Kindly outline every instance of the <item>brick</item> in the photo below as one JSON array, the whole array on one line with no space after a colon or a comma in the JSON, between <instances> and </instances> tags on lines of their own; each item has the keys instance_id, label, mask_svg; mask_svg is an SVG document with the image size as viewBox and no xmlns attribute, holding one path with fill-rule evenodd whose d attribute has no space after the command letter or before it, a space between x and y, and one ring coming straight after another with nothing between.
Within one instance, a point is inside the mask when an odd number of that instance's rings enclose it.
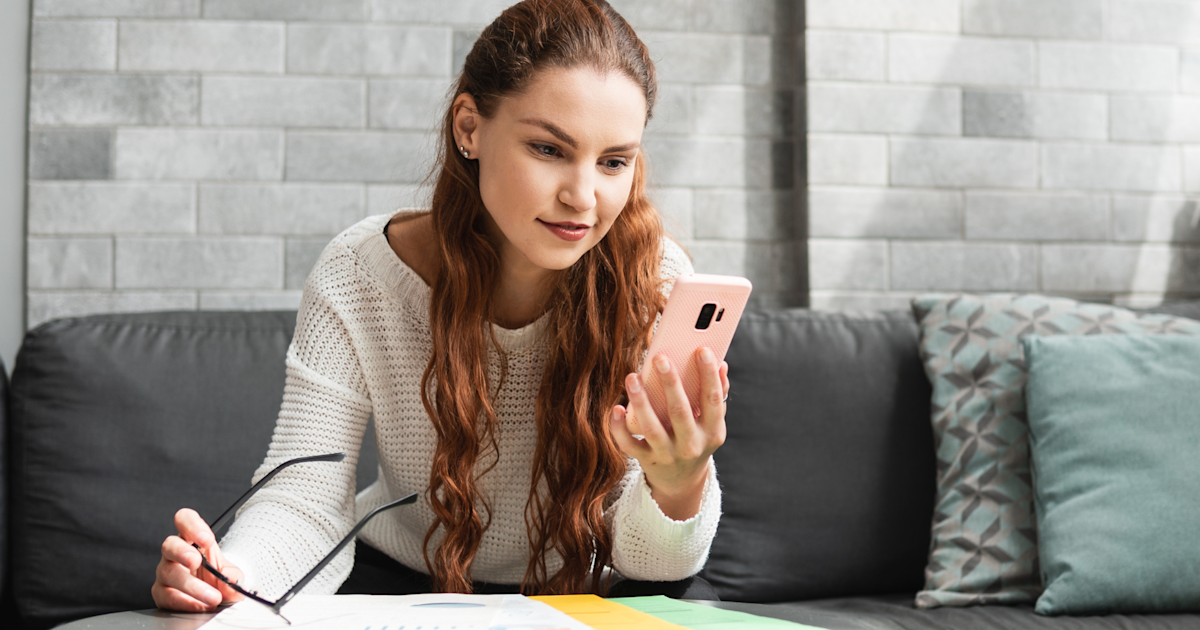
<instances>
[{"instance_id":1,"label":"brick","mask_svg":"<svg viewBox=\"0 0 1200 630\"><path fill-rule=\"evenodd\" d=\"M646 134L687 134L692 133L694 120L696 113L692 89L689 85L675 84L660 84L652 116L646 128Z\"/></svg>"},{"instance_id":2,"label":"brick","mask_svg":"<svg viewBox=\"0 0 1200 630\"><path fill-rule=\"evenodd\" d=\"M431 130L440 128L443 115L448 105L448 92L451 87L448 79L401 79L397 80L371 80L369 87L369 125L373 128L396 129Z\"/></svg>"},{"instance_id":3,"label":"brick","mask_svg":"<svg viewBox=\"0 0 1200 630\"><path fill-rule=\"evenodd\" d=\"M116 44L117 24L116 20L56 20L34 19L32 23L29 68L35 71L58 70L91 70L100 71L116 69Z\"/></svg>"},{"instance_id":4,"label":"brick","mask_svg":"<svg viewBox=\"0 0 1200 630\"><path fill-rule=\"evenodd\" d=\"M1049 291L1070 291L1091 293L1132 292L1150 293L1195 291L1200 290L1200 250L1179 248L1158 244L1136 245L1113 244L1099 245L1063 245L1043 245L1042 258L1042 273L1044 288Z\"/></svg>"},{"instance_id":5,"label":"brick","mask_svg":"<svg viewBox=\"0 0 1200 630\"><path fill-rule=\"evenodd\" d=\"M444 0L437 2L430 2L426 0L368 0L371 19L378 22L453 24L471 24L483 26L492 22L506 8L513 3L509 0Z\"/></svg>"},{"instance_id":6,"label":"brick","mask_svg":"<svg viewBox=\"0 0 1200 630\"><path fill-rule=\"evenodd\" d=\"M808 229L810 237L841 238L962 238L963 197L961 192L888 188L857 188L813 186L808 190Z\"/></svg>"},{"instance_id":7,"label":"brick","mask_svg":"<svg viewBox=\"0 0 1200 630\"><path fill-rule=\"evenodd\" d=\"M794 52L798 54L799 48L780 47L785 54L776 63L774 38L764 35L744 35L743 38L742 83L756 85L771 83L782 85L793 85L801 82L794 78L799 75L785 71L789 64L787 57Z\"/></svg>"},{"instance_id":8,"label":"brick","mask_svg":"<svg viewBox=\"0 0 1200 630\"><path fill-rule=\"evenodd\" d=\"M285 184L201 184L199 191L199 232L213 234L265 235L271 234L292 235L335 235L364 217L365 192L361 185L330 185L289 183Z\"/></svg>"},{"instance_id":9,"label":"brick","mask_svg":"<svg viewBox=\"0 0 1200 630\"><path fill-rule=\"evenodd\" d=\"M756 294L786 293L794 290L796 284L796 246L791 243L764 243L695 241L688 246L696 272L744 276L754 284Z\"/></svg>"},{"instance_id":10,"label":"brick","mask_svg":"<svg viewBox=\"0 0 1200 630\"><path fill-rule=\"evenodd\" d=\"M284 28L282 24L240 22L236 21L146 21L128 20L121 23L118 45L119 68L123 71L181 71L278 73L283 71Z\"/></svg>"},{"instance_id":11,"label":"brick","mask_svg":"<svg viewBox=\"0 0 1200 630\"><path fill-rule=\"evenodd\" d=\"M196 214L194 205L195 186L191 184L103 182L30 182L28 190L28 230L30 234L148 234L191 233L195 230Z\"/></svg>"},{"instance_id":12,"label":"brick","mask_svg":"<svg viewBox=\"0 0 1200 630\"><path fill-rule=\"evenodd\" d=\"M278 180L282 178L282 133L277 131L257 130L155 129L123 128L118 130L115 145L115 171L117 179L153 179Z\"/></svg>"},{"instance_id":13,"label":"brick","mask_svg":"<svg viewBox=\"0 0 1200 630\"><path fill-rule=\"evenodd\" d=\"M1122 191L1179 191L1182 187L1181 161L1178 147L1149 145L1056 143L1044 145L1042 149L1042 187L1047 188L1061 188Z\"/></svg>"},{"instance_id":14,"label":"brick","mask_svg":"<svg viewBox=\"0 0 1200 630\"><path fill-rule=\"evenodd\" d=\"M203 8L203 17L211 19L288 20L293 21L309 20L350 21L364 21L367 17L366 0L205 0Z\"/></svg>"},{"instance_id":15,"label":"brick","mask_svg":"<svg viewBox=\"0 0 1200 630\"><path fill-rule=\"evenodd\" d=\"M736 86L695 86L695 132L705 135L744 135L782 137L794 136L796 114L794 110L796 96L794 91L767 88Z\"/></svg>"},{"instance_id":16,"label":"brick","mask_svg":"<svg viewBox=\"0 0 1200 630\"><path fill-rule=\"evenodd\" d=\"M1181 91L1190 94L1196 94L1200 93L1200 48L1186 49L1181 51Z\"/></svg>"},{"instance_id":17,"label":"brick","mask_svg":"<svg viewBox=\"0 0 1200 630\"><path fill-rule=\"evenodd\" d=\"M905 34L890 34L888 38L888 77L890 81L904 83L935 83L961 85L1033 86L1035 82L1035 47L1031 41L975 37Z\"/></svg>"},{"instance_id":18,"label":"brick","mask_svg":"<svg viewBox=\"0 0 1200 630\"><path fill-rule=\"evenodd\" d=\"M1109 240L1109 204L1107 196L1095 195L1044 193L1018 193L967 191L966 196L965 231L967 240L1041 241L1045 240L1068 241L1076 240L1099 241Z\"/></svg>"},{"instance_id":19,"label":"brick","mask_svg":"<svg viewBox=\"0 0 1200 630\"><path fill-rule=\"evenodd\" d=\"M911 139L893 138L890 142L890 169L892 185L934 187L969 187L1034 188L1038 186L1038 162L1037 145L1032 142L1009 140L961 139Z\"/></svg>"},{"instance_id":20,"label":"brick","mask_svg":"<svg viewBox=\"0 0 1200 630\"><path fill-rule=\"evenodd\" d=\"M1038 72L1040 86L1047 88L1086 89L1110 91L1152 91L1175 92L1179 73L1179 49L1157 46L1043 41L1039 43Z\"/></svg>"},{"instance_id":21,"label":"brick","mask_svg":"<svg viewBox=\"0 0 1200 630\"><path fill-rule=\"evenodd\" d=\"M431 187L416 184L402 185L392 185L370 184L367 188L367 204L366 215L391 214L400 209L413 208L430 208Z\"/></svg>"},{"instance_id":22,"label":"brick","mask_svg":"<svg viewBox=\"0 0 1200 630\"><path fill-rule=\"evenodd\" d=\"M199 295L199 310L298 310L302 296L302 291L246 291L240 292L218 291L201 291Z\"/></svg>"},{"instance_id":23,"label":"brick","mask_svg":"<svg viewBox=\"0 0 1200 630\"><path fill-rule=\"evenodd\" d=\"M689 83L746 83L746 38L738 35L696 33L647 32L638 34L650 49L655 60L658 79L664 82Z\"/></svg>"},{"instance_id":24,"label":"brick","mask_svg":"<svg viewBox=\"0 0 1200 630\"><path fill-rule=\"evenodd\" d=\"M1169 44L1190 43L1195 44L1200 43L1200 8L1194 1L1180 0L1115 0L1110 4L1109 35L1113 41L1131 41Z\"/></svg>"},{"instance_id":25,"label":"brick","mask_svg":"<svg viewBox=\"0 0 1200 630\"><path fill-rule=\"evenodd\" d=\"M246 237L162 238L129 237L116 239L115 287L122 289L280 289L283 283L283 240L278 238Z\"/></svg>"},{"instance_id":26,"label":"brick","mask_svg":"<svg viewBox=\"0 0 1200 630\"><path fill-rule=\"evenodd\" d=\"M1087 39L1098 40L1104 38L1104 0L1055 0L1051 2L1040 0L963 0L963 32L970 34L1042 38L1051 39Z\"/></svg>"},{"instance_id":27,"label":"brick","mask_svg":"<svg viewBox=\"0 0 1200 630\"><path fill-rule=\"evenodd\" d=\"M33 16L38 17L199 17L201 0L33 0Z\"/></svg>"},{"instance_id":28,"label":"brick","mask_svg":"<svg viewBox=\"0 0 1200 630\"><path fill-rule=\"evenodd\" d=\"M195 293L190 291L46 291L32 290L27 293L27 321L30 328L52 319L101 313L158 311L163 310L191 310L196 308L197 301Z\"/></svg>"},{"instance_id":29,"label":"brick","mask_svg":"<svg viewBox=\"0 0 1200 630\"><path fill-rule=\"evenodd\" d=\"M1166 242L1200 244L1200 201L1178 196L1114 195L1112 202L1113 226L1113 240L1121 242Z\"/></svg>"},{"instance_id":30,"label":"brick","mask_svg":"<svg viewBox=\"0 0 1200 630\"><path fill-rule=\"evenodd\" d=\"M737 189L700 189L695 191L693 205L696 239L729 240L783 241L795 239L797 216L800 212L795 193L790 192Z\"/></svg>"},{"instance_id":31,"label":"brick","mask_svg":"<svg viewBox=\"0 0 1200 630\"><path fill-rule=\"evenodd\" d=\"M1176 97L1128 95L1112 95L1111 100L1111 139L1119 140L1172 143L1200 142L1200 97Z\"/></svg>"},{"instance_id":32,"label":"brick","mask_svg":"<svg viewBox=\"0 0 1200 630\"><path fill-rule=\"evenodd\" d=\"M885 81L885 39L883 34L875 32L825 31L813 29L805 33L806 53L805 58L807 77L811 80L840 80Z\"/></svg>"},{"instance_id":33,"label":"brick","mask_svg":"<svg viewBox=\"0 0 1200 630\"><path fill-rule=\"evenodd\" d=\"M924 241L920 242L894 241L891 245L891 288L899 290L979 291L1038 291L1038 246L1032 245Z\"/></svg>"},{"instance_id":34,"label":"brick","mask_svg":"<svg viewBox=\"0 0 1200 630\"><path fill-rule=\"evenodd\" d=\"M691 10L693 30L703 32L753 33L766 34L774 32L787 23L780 23L781 11L787 3L779 3L774 0L694 0Z\"/></svg>"},{"instance_id":35,"label":"brick","mask_svg":"<svg viewBox=\"0 0 1200 630\"><path fill-rule=\"evenodd\" d=\"M854 290L885 290L888 284L888 245L886 241L876 240L847 240L810 238L808 244L809 287L814 290L827 289Z\"/></svg>"},{"instance_id":36,"label":"brick","mask_svg":"<svg viewBox=\"0 0 1200 630\"><path fill-rule=\"evenodd\" d=\"M29 134L29 178L33 180L96 180L111 179L113 170L111 158L112 130L104 128L86 129L53 129L31 130Z\"/></svg>"},{"instance_id":37,"label":"brick","mask_svg":"<svg viewBox=\"0 0 1200 630\"><path fill-rule=\"evenodd\" d=\"M195 76L114 74L33 74L30 81L30 123L36 125L189 125L198 123L200 85Z\"/></svg>"},{"instance_id":38,"label":"brick","mask_svg":"<svg viewBox=\"0 0 1200 630\"><path fill-rule=\"evenodd\" d=\"M288 238L285 247L285 288L289 290L300 290L304 288L306 280L324 249L332 239L326 238L315 239L311 238Z\"/></svg>"},{"instance_id":39,"label":"brick","mask_svg":"<svg viewBox=\"0 0 1200 630\"><path fill-rule=\"evenodd\" d=\"M693 190L688 188L656 188L648 192L652 203L658 211L663 223L664 228L670 236L680 241L689 242L694 238L694 197Z\"/></svg>"},{"instance_id":40,"label":"brick","mask_svg":"<svg viewBox=\"0 0 1200 630\"><path fill-rule=\"evenodd\" d=\"M1185 165L1184 174L1184 189L1189 192L1200 192L1200 146L1188 146L1183 148L1184 161Z\"/></svg>"},{"instance_id":41,"label":"brick","mask_svg":"<svg viewBox=\"0 0 1200 630\"><path fill-rule=\"evenodd\" d=\"M1064 92L1022 92L965 90L963 94L963 133L967 136L1006 137L1025 137L1051 139L1087 139L1106 140L1108 136L1108 99L1105 95Z\"/></svg>"},{"instance_id":42,"label":"brick","mask_svg":"<svg viewBox=\"0 0 1200 630\"><path fill-rule=\"evenodd\" d=\"M446 27L374 25L289 24L288 29L287 60L288 73L352 75L356 74L441 77L449 77L451 73L452 31Z\"/></svg>"},{"instance_id":43,"label":"brick","mask_svg":"<svg viewBox=\"0 0 1200 630\"><path fill-rule=\"evenodd\" d=\"M286 179L299 181L402 182L414 183L421 180L429 171L433 156L432 136L410 132L288 132L286 155Z\"/></svg>"},{"instance_id":44,"label":"brick","mask_svg":"<svg viewBox=\"0 0 1200 630\"><path fill-rule=\"evenodd\" d=\"M746 185L746 142L738 139L659 137L648 137L643 140L644 148L653 167L655 180L666 186L692 186L737 187Z\"/></svg>"},{"instance_id":45,"label":"brick","mask_svg":"<svg viewBox=\"0 0 1200 630\"><path fill-rule=\"evenodd\" d=\"M237 126L323 127L328 128L365 126L365 87L362 80L350 79L295 77L217 77L207 76L202 79L202 123L206 125Z\"/></svg>"},{"instance_id":46,"label":"brick","mask_svg":"<svg viewBox=\"0 0 1200 630\"><path fill-rule=\"evenodd\" d=\"M874 133L892 133L959 136L962 131L962 105L961 90L957 88L942 88L872 85L813 83L807 86L807 107L809 131L824 132L836 131Z\"/></svg>"},{"instance_id":47,"label":"brick","mask_svg":"<svg viewBox=\"0 0 1200 630\"><path fill-rule=\"evenodd\" d=\"M833 311L846 311L850 310L863 311L909 310L911 301L917 295L914 293L870 292L816 291L811 291L809 308L814 310Z\"/></svg>"},{"instance_id":48,"label":"brick","mask_svg":"<svg viewBox=\"0 0 1200 630\"><path fill-rule=\"evenodd\" d=\"M451 76L457 76L462 70L465 64L465 60L467 56L471 51L481 32L479 29L454 29L452 37L452 51Z\"/></svg>"},{"instance_id":49,"label":"brick","mask_svg":"<svg viewBox=\"0 0 1200 630\"><path fill-rule=\"evenodd\" d=\"M745 142L745 157L744 186L751 188L791 189L795 187L797 151L796 143L791 141L777 141L750 139Z\"/></svg>"},{"instance_id":50,"label":"brick","mask_svg":"<svg viewBox=\"0 0 1200 630\"><path fill-rule=\"evenodd\" d=\"M686 30L689 25L689 16L691 12L693 0L661 0L653 2L647 2L643 0L612 0L611 5L636 31L649 30Z\"/></svg>"},{"instance_id":51,"label":"brick","mask_svg":"<svg viewBox=\"0 0 1200 630\"><path fill-rule=\"evenodd\" d=\"M875 136L840 134L808 134L807 150L808 182L812 184L833 184L886 185L888 181L888 144L886 136Z\"/></svg>"},{"instance_id":52,"label":"brick","mask_svg":"<svg viewBox=\"0 0 1200 630\"><path fill-rule=\"evenodd\" d=\"M909 0L901 3L891 0L805 0L806 20L809 27L854 29L922 31L956 33L960 30L961 14L958 0Z\"/></svg>"},{"instance_id":53,"label":"brick","mask_svg":"<svg viewBox=\"0 0 1200 630\"><path fill-rule=\"evenodd\" d=\"M112 287L112 269L113 255L111 238L29 238L26 243L27 251L27 286L31 289L103 289Z\"/></svg>"}]
</instances>

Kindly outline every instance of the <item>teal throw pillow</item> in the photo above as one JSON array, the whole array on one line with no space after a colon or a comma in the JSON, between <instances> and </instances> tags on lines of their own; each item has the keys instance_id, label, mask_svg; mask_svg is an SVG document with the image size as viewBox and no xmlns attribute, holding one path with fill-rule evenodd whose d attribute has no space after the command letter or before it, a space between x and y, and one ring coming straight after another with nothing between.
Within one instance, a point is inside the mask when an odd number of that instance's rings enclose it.
<instances>
[{"instance_id":1,"label":"teal throw pillow","mask_svg":"<svg viewBox=\"0 0 1200 630\"><path fill-rule=\"evenodd\" d=\"M1200 610L1200 338L1173 336L1108 336L1100 337L1027 337L1022 341L1030 375L1026 390L1044 591L1035 607L1040 614L1100 614L1122 612L1175 612Z\"/></svg>"},{"instance_id":2,"label":"teal throw pillow","mask_svg":"<svg viewBox=\"0 0 1200 630\"><path fill-rule=\"evenodd\" d=\"M916 595L916 606L923 608L985 604L1034 603L1041 591L1033 485L1029 465L1029 447L1024 394L1027 372L1020 339L1026 336L1145 335L1200 335L1200 322L1178 317L1139 313L1113 306L1037 295L932 294L915 298L912 308L920 326L920 352L932 389L932 419L937 461L937 487L924 589Z\"/></svg>"}]
</instances>

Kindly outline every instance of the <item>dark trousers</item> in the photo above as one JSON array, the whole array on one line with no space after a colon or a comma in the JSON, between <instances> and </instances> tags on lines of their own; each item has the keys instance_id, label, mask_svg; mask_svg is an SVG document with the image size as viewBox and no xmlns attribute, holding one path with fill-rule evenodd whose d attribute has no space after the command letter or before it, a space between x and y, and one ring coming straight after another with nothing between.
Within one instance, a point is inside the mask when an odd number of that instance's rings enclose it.
<instances>
[{"instance_id":1,"label":"dark trousers","mask_svg":"<svg viewBox=\"0 0 1200 630\"><path fill-rule=\"evenodd\" d=\"M355 562L352 572L339 590L339 594L363 594L396 595L428 593L433 592L430 576L401 564L385 554L361 541L356 541ZM626 597L652 595L664 595L673 598L703 600L719 600L714 587L702 578L695 576L680 581L670 582L656 582L618 579L610 588L608 597ZM519 585L509 585L474 582L474 592L478 594L512 594L520 592Z\"/></svg>"}]
</instances>

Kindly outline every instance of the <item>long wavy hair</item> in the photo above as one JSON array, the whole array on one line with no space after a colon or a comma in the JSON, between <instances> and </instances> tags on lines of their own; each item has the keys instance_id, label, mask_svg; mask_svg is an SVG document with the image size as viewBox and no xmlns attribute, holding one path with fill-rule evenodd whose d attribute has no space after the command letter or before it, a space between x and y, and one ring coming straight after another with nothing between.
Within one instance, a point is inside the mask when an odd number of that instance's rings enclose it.
<instances>
[{"instance_id":1,"label":"long wavy hair","mask_svg":"<svg viewBox=\"0 0 1200 630\"><path fill-rule=\"evenodd\" d=\"M536 404L537 441L525 518L531 554L521 588L528 593L602 592L601 572L612 558L612 537L603 516L607 498L625 474L627 461L610 434L609 412L623 394L623 377L637 368L664 300L659 268L663 234L660 217L646 196L647 163L643 152L636 160L629 199L604 239L558 276L548 304L547 356ZM435 518L424 539L425 562L437 591L472 592L471 565L491 516L491 507L477 489L477 480L491 468L477 463L497 455L495 397L503 383L488 380L488 346L496 341L489 325L499 263L498 247L488 238L477 163L461 156L455 146L453 105L444 116L431 206L440 268L433 279L430 318L433 352L422 378L422 402L436 429L437 438L428 496ZM471 94L482 117L493 117L502 97L522 92L540 69L586 67L625 74L644 90L648 122L658 89L653 65L646 48L625 20L603 0L526 0L504 11L479 37L467 57L453 95ZM550 574L549 554L561 557L562 567ZM429 545L440 529L444 533L431 558Z\"/></svg>"}]
</instances>

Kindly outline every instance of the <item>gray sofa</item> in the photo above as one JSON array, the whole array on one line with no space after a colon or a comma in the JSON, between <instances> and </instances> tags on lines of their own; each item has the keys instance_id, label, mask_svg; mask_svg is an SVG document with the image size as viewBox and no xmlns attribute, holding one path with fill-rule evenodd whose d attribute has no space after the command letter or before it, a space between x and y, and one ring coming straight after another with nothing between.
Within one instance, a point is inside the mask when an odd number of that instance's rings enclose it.
<instances>
[{"instance_id":1,"label":"gray sofa","mask_svg":"<svg viewBox=\"0 0 1200 630\"><path fill-rule=\"evenodd\" d=\"M27 333L2 407L7 498L1 504L3 627L40 628L100 613L153 607L149 592L161 540L172 531L172 514L189 505L211 519L245 489L266 448L282 395L285 353L294 328L294 312L175 312L92 316L51 321ZM1198 614L1061 618L1038 617L1026 606L915 610L911 595L922 586L934 492L933 438L929 423L930 389L917 354L917 326L908 312L826 313L794 309L746 313L728 355L733 385L728 414L728 442L715 456L724 493L724 516L704 574L731 607L828 628L1062 628L1200 628ZM369 434L359 472L360 487L375 477L374 444ZM1163 311L1200 318L1199 302L1163 307Z\"/></svg>"}]
</instances>

